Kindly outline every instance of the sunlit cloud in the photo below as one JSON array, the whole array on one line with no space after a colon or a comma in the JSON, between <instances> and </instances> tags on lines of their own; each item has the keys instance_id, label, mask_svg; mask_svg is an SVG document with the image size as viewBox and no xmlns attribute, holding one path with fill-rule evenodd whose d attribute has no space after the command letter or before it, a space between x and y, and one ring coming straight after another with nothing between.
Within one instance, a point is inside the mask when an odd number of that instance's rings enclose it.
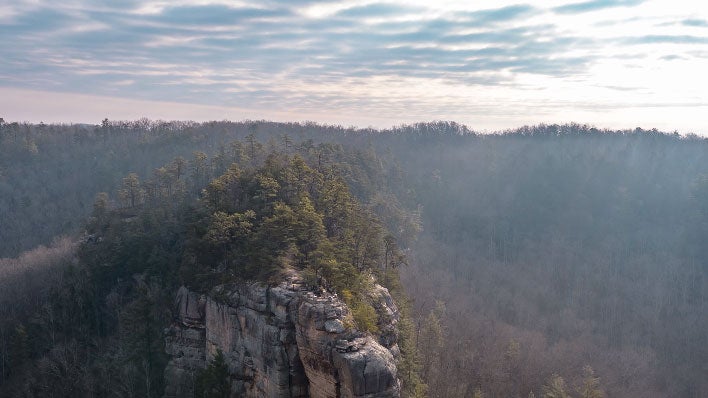
<instances>
[{"instance_id":1,"label":"sunlit cloud","mask_svg":"<svg viewBox=\"0 0 708 398\"><path fill-rule=\"evenodd\" d=\"M626 0L495 2L495 6L466 1L249 1L204 0L154 1L69 1L60 3L34 0L0 6L0 96L15 90L72 94L77 102L84 95L161 104L166 102L207 107L200 115L208 115L208 109L240 109L264 119L295 112L299 118L348 124L385 126L422 120L453 119L480 129L506 128L528 123L576 120L614 128L639 125L708 131L708 122L702 118L708 98L708 86L702 72L708 65L708 12L694 3ZM39 121L48 111L25 97L27 102L13 101L3 109L5 120L34 109ZM105 115L83 115L81 121L100 121ZM648 119L633 119L640 114Z\"/></svg>"}]
</instances>

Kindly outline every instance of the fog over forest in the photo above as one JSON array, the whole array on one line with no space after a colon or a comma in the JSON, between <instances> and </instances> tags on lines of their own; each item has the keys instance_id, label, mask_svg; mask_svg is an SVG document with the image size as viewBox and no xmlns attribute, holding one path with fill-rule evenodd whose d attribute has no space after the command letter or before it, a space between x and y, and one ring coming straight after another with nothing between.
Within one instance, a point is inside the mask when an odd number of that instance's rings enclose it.
<instances>
[{"instance_id":1,"label":"fog over forest","mask_svg":"<svg viewBox=\"0 0 708 398\"><path fill-rule=\"evenodd\" d=\"M320 288L339 293L352 308L357 328L375 334L380 321L370 317L365 282L370 276L389 289L401 308L399 373L403 397L706 397L708 390L708 141L701 137L641 129L613 131L575 124L532 126L482 135L454 122L421 123L380 130L305 123L244 122L105 121L97 125L32 124L0 121L0 397L118 397L163 396L166 383L163 331L171 321L170 304L179 285L205 293L218 284L246 279L273 282L285 268L314 273ZM211 380L205 375L197 388Z\"/></svg>"}]
</instances>

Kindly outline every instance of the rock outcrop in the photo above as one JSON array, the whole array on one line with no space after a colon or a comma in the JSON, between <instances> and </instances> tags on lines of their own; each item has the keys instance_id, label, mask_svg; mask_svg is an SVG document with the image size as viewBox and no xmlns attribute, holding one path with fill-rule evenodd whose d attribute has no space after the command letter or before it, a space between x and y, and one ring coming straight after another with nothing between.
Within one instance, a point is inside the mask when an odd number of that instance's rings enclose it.
<instances>
[{"instance_id":1,"label":"rock outcrop","mask_svg":"<svg viewBox=\"0 0 708 398\"><path fill-rule=\"evenodd\" d=\"M352 397L380 398L400 396L400 383L397 377L396 358L399 354L397 343L398 310L386 289L377 285L372 293L379 318L379 337L357 331L352 325L351 316L346 305L334 295L326 293L317 294L307 289L297 275L292 275L275 287L259 283L245 283L219 286L207 295L196 294L183 287L179 289L175 302L175 322L166 331L166 349L171 358L165 371L166 385L165 398L194 397L195 372L205 367L219 350L223 353L229 369L233 397L302 397L325 398Z\"/></svg>"}]
</instances>

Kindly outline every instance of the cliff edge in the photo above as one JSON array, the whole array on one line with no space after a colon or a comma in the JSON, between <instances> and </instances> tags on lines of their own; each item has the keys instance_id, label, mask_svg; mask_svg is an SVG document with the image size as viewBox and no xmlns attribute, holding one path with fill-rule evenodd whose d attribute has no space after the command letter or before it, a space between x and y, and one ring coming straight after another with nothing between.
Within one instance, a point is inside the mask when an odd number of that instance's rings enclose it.
<instances>
[{"instance_id":1,"label":"cliff edge","mask_svg":"<svg viewBox=\"0 0 708 398\"><path fill-rule=\"evenodd\" d=\"M400 315L387 289L377 285L371 293L379 321L377 325L380 333L376 336L359 331L352 325L350 312L345 303L336 296L325 292L317 294L307 289L298 275L293 274L274 287L257 282L222 285L215 288L208 294L197 294L182 286L175 297L174 322L166 331L166 350L171 358L165 370L165 398L193 397L195 376L220 351L224 354L229 371L232 397L388 398L400 396L400 382L397 376L396 359L399 355L396 324Z\"/></svg>"}]
</instances>

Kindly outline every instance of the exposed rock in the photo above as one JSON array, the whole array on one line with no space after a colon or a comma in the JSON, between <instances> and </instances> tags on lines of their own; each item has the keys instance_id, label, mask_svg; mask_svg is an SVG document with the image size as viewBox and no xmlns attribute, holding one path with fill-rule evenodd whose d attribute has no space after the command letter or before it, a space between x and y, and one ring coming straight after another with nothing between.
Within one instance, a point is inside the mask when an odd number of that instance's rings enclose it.
<instances>
[{"instance_id":1,"label":"exposed rock","mask_svg":"<svg viewBox=\"0 0 708 398\"><path fill-rule=\"evenodd\" d=\"M378 286L372 293L380 321L378 327L382 332L378 338L346 327L351 316L345 304L334 295L326 293L318 295L306 289L297 275L292 275L275 287L259 283L247 283L219 286L208 295L200 295L183 288L178 289L175 304L175 322L166 332L166 351L171 357L165 372L166 382L165 397L193 397L195 373L206 366L219 350L223 352L230 372L233 397L310 397L319 398L356 397L379 398L400 396L400 384L396 372L398 311L386 289Z\"/></svg>"},{"instance_id":2,"label":"exposed rock","mask_svg":"<svg viewBox=\"0 0 708 398\"><path fill-rule=\"evenodd\" d=\"M325 330L330 333L343 333L345 330L344 324L338 319L334 319L332 320L327 320L325 323Z\"/></svg>"},{"instance_id":3,"label":"exposed rock","mask_svg":"<svg viewBox=\"0 0 708 398\"><path fill-rule=\"evenodd\" d=\"M204 307L205 297L192 293L183 287L178 290L175 302L176 320L171 327L166 330L166 351L172 358L167 365L165 371L165 377L167 381L165 392L165 397L190 397L194 395L194 377L197 370L205 368L206 364L205 355L205 330L202 322L204 318Z\"/></svg>"}]
</instances>

